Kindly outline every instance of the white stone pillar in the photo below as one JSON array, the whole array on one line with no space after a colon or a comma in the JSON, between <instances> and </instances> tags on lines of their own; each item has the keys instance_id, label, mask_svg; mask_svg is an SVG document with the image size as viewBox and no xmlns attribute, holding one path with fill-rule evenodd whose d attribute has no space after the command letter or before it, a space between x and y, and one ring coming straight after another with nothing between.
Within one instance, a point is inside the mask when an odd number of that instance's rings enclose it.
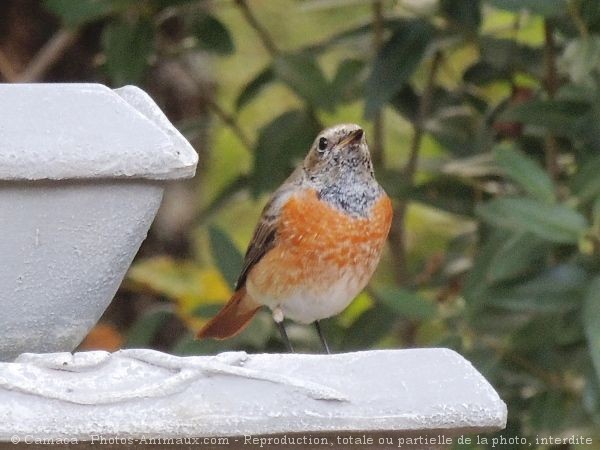
<instances>
[{"instance_id":1,"label":"white stone pillar","mask_svg":"<svg viewBox=\"0 0 600 450\"><path fill-rule=\"evenodd\" d=\"M113 91L104 86L92 84L0 84L0 311L0 360L9 360L24 352L72 351L94 325L114 296L158 209L166 181L194 176L197 154L144 92L132 86Z\"/></svg>"}]
</instances>

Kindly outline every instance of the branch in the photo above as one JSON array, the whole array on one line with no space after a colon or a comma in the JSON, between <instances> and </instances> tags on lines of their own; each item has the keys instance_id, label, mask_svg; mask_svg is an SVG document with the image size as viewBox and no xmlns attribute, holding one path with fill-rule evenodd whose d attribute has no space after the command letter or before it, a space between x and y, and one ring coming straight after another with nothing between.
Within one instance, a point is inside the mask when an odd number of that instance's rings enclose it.
<instances>
[{"instance_id":1,"label":"branch","mask_svg":"<svg viewBox=\"0 0 600 450\"><path fill-rule=\"evenodd\" d=\"M408 183L412 184L417 167L420 145L425 129L425 122L430 112L436 76L442 60L442 53L438 50L435 54L432 63L426 85L423 93L420 99L417 115L414 126L414 131L409 158L404 170L404 173Z\"/></svg>"},{"instance_id":2,"label":"branch","mask_svg":"<svg viewBox=\"0 0 600 450\"><path fill-rule=\"evenodd\" d=\"M537 366L526 359L521 357L513 351L497 343L496 341L484 338L483 343L496 353L498 357L506 360L518 366L523 370L544 383L548 386L557 389L565 388L560 374L550 372L547 370Z\"/></svg>"},{"instance_id":3,"label":"branch","mask_svg":"<svg viewBox=\"0 0 600 450\"><path fill-rule=\"evenodd\" d=\"M65 52L76 40L78 36L78 30L61 29L56 33L50 39L38 52L22 73L18 75L16 81L21 82L30 82L39 81L54 64L63 56Z\"/></svg>"},{"instance_id":4,"label":"branch","mask_svg":"<svg viewBox=\"0 0 600 450\"><path fill-rule=\"evenodd\" d=\"M3 54L5 53L0 52L0 74L4 79L5 81L10 82L16 82L18 75L14 70L12 65L8 58Z\"/></svg>"},{"instance_id":5,"label":"branch","mask_svg":"<svg viewBox=\"0 0 600 450\"><path fill-rule=\"evenodd\" d=\"M442 61L442 53L438 50L435 54L432 63L425 88L419 102L417 114L413 127L413 136L411 144L409 157L404 170L405 181L408 187L412 187L418 164L418 159L421 143L425 130L425 122L430 112L436 77ZM404 199L400 201L395 209L389 239L393 249L392 253L395 259L397 283L405 285L408 284L409 280L407 268L407 254L406 247L405 218L408 201Z\"/></svg>"},{"instance_id":6,"label":"branch","mask_svg":"<svg viewBox=\"0 0 600 450\"><path fill-rule=\"evenodd\" d=\"M236 178L218 193L214 199L207 205L198 211L195 215L194 223L199 226L209 221L214 214L219 211L241 192L245 190L249 187L251 180L247 175L240 175Z\"/></svg>"},{"instance_id":7,"label":"branch","mask_svg":"<svg viewBox=\"0 0 600 450\"><path fill-rule=\"evenodd\" d=\"M544 83L546 91L550 99L554 98L559 86L559 82L556 65L556 50L553 32L555 27L546 19L544 23L545 42L544 53L545 76ZM557 161L558 155L558 144L555 136L549 134L545 140L545 149L546 169L552 180L556 181L559 176L559 169Z\"/></svg>"},{"instance_id":8,"label":"branch","mask_svg":"<svg viewBox=\"0 0 600 450\"><path fill-rule=\"evenodd\" d=\"M587 39L589 36L589 32L586 24L581 15L580 2L576 1L569 1L568 4L568 12L570 16L578 31L582 38Z\"/></svg>"},{"instance_id":9,"label":"branch","mask_svg":"<svg viewBox=\"0 0 600 450\"><path fill-rule=\"evenodd\" d=\"M274 57L278 56L280 52L267 30L260 24L254 15L248 4L246 0L234 0L240 9L244 17L250 26L256 31L264 46L271 56Z\"/></svg>"},{"instance_id":10,"label":"branch","mask_svg":"<svg viewBox=\"0 0 600 450\"><path fill-rule=\"evenodd\" d=\"M375 114L373 121L373 142L371 151L373 162L377 165L381 165L384 163L383 144L383 132L384 128L383 113L380 108ZM373 55L376 56L379 52L383 43L383 33L384 29L383 24L383 5L381 0L373 2Z\"/></svg>"},{"instance_id":11,"label":"branch","mask_svg":"<svg viewBox=\"0 0 600 450\"><path fill-rule=\"evenodd\" d=\"M245 147L252 153L253 147L252 142L246 135L239 125L234 117L221 108L221 106L212 99L208 99L207 103L210 108L217 116L221 120L231 129Z\"/></svg>"}]
</instances>

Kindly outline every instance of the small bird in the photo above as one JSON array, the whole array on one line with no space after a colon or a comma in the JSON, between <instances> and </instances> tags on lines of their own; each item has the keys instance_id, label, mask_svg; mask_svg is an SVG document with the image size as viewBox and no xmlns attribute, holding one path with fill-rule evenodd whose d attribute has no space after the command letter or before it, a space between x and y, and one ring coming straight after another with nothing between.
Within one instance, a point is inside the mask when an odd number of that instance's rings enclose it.
<instances>
[{"instance_id":1,"label":"small bird","mask_svg":"<svg viewBox=\"0 0 600 450\"><path fill-rule=\"evenodd\" d=\"M275 192L265 207L248 248L234 294L221 311L199 331L198 338L224 339L236 335L244 329L262 305L270 308L275 322L288 349L293 351L283 323L285 318L304 324L314 323L325 351L330 352L318 321L333 316L344 310L368 282L377 266L390 228L392 217L391 201L374 177L374 170L364 132L357 124L341 124L324 130L317 136L304 161Z\"/></svg>"}]
</instances>

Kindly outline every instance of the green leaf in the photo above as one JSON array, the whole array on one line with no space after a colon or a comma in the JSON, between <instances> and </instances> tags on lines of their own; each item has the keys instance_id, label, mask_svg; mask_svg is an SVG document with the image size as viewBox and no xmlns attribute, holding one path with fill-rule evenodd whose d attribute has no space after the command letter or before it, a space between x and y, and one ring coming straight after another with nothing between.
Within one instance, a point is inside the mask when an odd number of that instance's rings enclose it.
<instances>
[{"instance_id":1,"label":"green leaf","mask_svg":"<svg viewBox=\"0 0 600 450\"><path fill-rule=\"evenodd\" d=\"M420 97L409 83L405 83L397 92L390 101L391 104L395 111L407 120L414 123L418 115L418 112Z\"/></svg>"},{"instance_id":2,"label":"green leaf","mask_svg":"<svg viewBox=\"0 0 600 450\"><path fill-rule=\"evenodd\" d=\"M275 79L275 73L272 66L269 65L256 75L251 81L246 84L236 100L236 110L239 111L250 102L269 84Z\"/></svg>"},{"instance_id":3,"label":"green leaf","mask_svg":"<svg viewBox=\"0 0 600 450\"><path fill-rule=\"evenodd\" d=\"M534 270L542 264L547 255L550 245L549 243L527 232L519 232L505 239L501 246L497 249L491 260L486 277L488 282L493 283L513 278Z\"/></svg>"},{"instance_id":4,"label":"green leaf","mask_svg":"<svg viewBox=\"0 0 600 450\"><path fill-rule=\"evenodd\" d=\"M560 314L545 314L536 316L528 323L511 336L511 348L514 351L527 352L540 352L549 349L576 344L584 339L582 325L579 320L573 320L570 314L558 313Z\"/></svg>"},{"instance_id":5,"label":"green leaf","mask_svg":"<svg viewBox=\"0 0 600 450\"><path fill-rule=\"evenodd\" d=\"M140 21L135 23L121 22L114 22L105 27L102 37L102 43L106 59L106 70L111 79L113 85L138 84L141 80L147 67L149 57L153 48L154 30L151 23L146 21Z\"/></svg>"},{"instance_id":6,"label":"green leaf","mask_svg":"<svg viewBox=\"0 0 600 450\"><path fill-rule=\"evenodd\" d=\"M544 312L561 312L579 307L580 298L588 280L588 275L584 270L575 265L564 264L552 268L531 279L509 283L500 284L488 290L485 299L485 303L493 307L507 309L513 311Z\"/></svg>"},{"instance_id":7,"label":"green leaf","mask_svg":"<svg viewBox=\"0 0 600 450\"><path fill-rule=\"evenodd\" d=\"M403 171L396 169L390 169L380 168L377 172L377 179L388 195L393 198L404 198L408 196L412 188L412 187L407 181Z\"/></svg>"},{"instance_id":8,"label":"green leaf","mask_svg":"<svg viewBox=\"0 0 600 450\"><path fill-rule=\"evenodd\" d=\"M234 52L235 48L232 38L227 28L218 19L211 15L201 15L194 23L192 27L194 35L198 40L199 47L209 51L224 55L230 54Z\"/></svg>"},{"instance_id":9,"label":"green leaf","mask_svg":"<svg viewBox=\"0 0 600 450\"><path fill-rule=\"evenodd\" d=\"M359 98L363 95L363 84L362 75L364 71L365 65L364 61L356 59L344 59L339 65L331 85L331 92L330 96L338 103L344 103L353 101Z\"/></svg>"},{"instance_id":10,"label":"green leaf","mask_svg":"<svg viewBox=\"0 0 600 450\"><path fill-rule=\"evenodd\" d=\"M405 83L390 102L392 106L398 113L408 120L414 123L417 120L420 97L415 90L409 83ZM442 87L436 86L433 90L430 102L430 115L433 116L440 110L447 108L453 108L460 107L464 108L464 103L467 99L466 96L449 91ZM472 96L469 100L473 100Z\"/></svg>"},{"instance_id":11,"label":"green leaf","mask_svg":"<svg viewBox=\"0 0 600 450\"><path fill-rule=\"evenodd\" d=\"M175 260L169 257L159 256L136 262L128 272L126 281L132 291L153 292L158 295L165 296L175 301L187 310L195 308L197 305L208 302L214 302L216 298L225 301L231 296L231 290L220 272L213 268L203 268L190 261L182 260Z\"/></svg>"},{"instance_id":12,"label":"green leaf","mask_svg":"<svg viewBox=\"0 0 600 450\"><path fill-rule=\"evenodd\" d=\"M600 31L600 2L593 0L585 0L578 2L577 6L579 7L579 14L581 18L586 24L589 32L596 34Z\"/></svg>"},{"instance_id":13,"label":"green leaf","mask_svg":"<svg viewBox=\"0 0 600 450\"><path fill-rule=\"evenodd\" d=\"M473 261L471 270L467 273L463 293L472 311L476 313L490 295L489 291L499 282L508 280L537 271L539 267L543 267L547 252L553 245L527 232L515 233L500 228L492 230L480 246ZM463 250L458 254L462 255L467 250Z\"/></svg>"},{"instance_id":14,"label":"green leaf","mask_svg":"<svg viewBox=\"0 0 600 450\"><path fill-rule=\"evenodd\" d=\"M592 220L593 226L596 230L600 230L600 197L596 197L592 205Z\"/></svg>"},{"instance_id":15,"label":"green leaf","mask_svg":"<svg viewBox=\"0 0 600 450\"><path fill-rule=\"evenodd\" d=\"M436 308L433 303L414 292L408 290L390 286L375 289L376 298L386 306L394 313L409 319L418 320L435 317Z\"/></svg>"},{"instance_id":16,"label":"green leaf","mask_svg":"<svg viewBox=\"0 0 600 450\"><path fill-rule=\"evenodd\" d=\"M342 341L342 348L345 350L357 350L368 349L375 345L388 334L393 325L396 323L397 315L390 313L389 307L381 305L382 306L376 306L367 310L359 316L357 320L353 323L347 331Z\"/></svg>"},{"instance_id":17,"label":"green leaf","mask_svg":"<svg viewBox=\"0 0 600 450\"><path fill-rule=\"evenodd\" d=\"M494 226L522 232L528 231L539 237L553 242L573 244L577 243L580 236L588 226L587 220L580 213L563 205L548 204L527 198L501 198L490 201L476 209L482 219Z\"/></svg>"},{"instance_id":18,"label":"green leaf","mask_svg":"<svg viewBox=\"0 0 600 450\"><path fill-rule=\"evenodd\" d=\"M243 256L235 245L224 231L214 226L209 226L209 233L210 246L214 261L223 276L227 281L229 285L233 287L236 283L242 267L243 261Z\"/></svg>"},{"instance_id":19,"label":"green leaf","mask_svg":"<svg viewBox=\"0 0 600 450\"><path fill-rule=\"evenodd\" d=\"M410 199L416 201L429 205L444 211L467 216L472 216L475 211L475 203L479 195L475 187L465 183L461 178L440 175L411 189L407 194Z\"/></svg>"},{"instance_id":20,"label":"green leaf","mask_svg":"<svg viewBox=\"0 0 600 450\"><path fill-rule=\"evenodd\" d=\"M297 95L313 107L321 107L327 110L331 110L332 106L330 86L321 69L315 57L307 53L299 53L297 54L290 54L277 57L274 62L274 69L275 75L294 91Z\"/></svg>"},{"instance_id":21,"label":"green leaf","mask_svg":"<svg viewBox=\"0 0 600 450\"><path fill-rule=\"evenodd\" d=\"M485 292L488 286L488 273L494 257L505 241L510 234L506 230L500 229L492 229L492 231L478 248L472 264L472 268L467 275L463 292L466 300L472 310L476 310L483 300Z\"/></svg>"},{"instance_id":22,"label":"green leaf","mask_svg":"<svg viewBox=\"0 0 600 450\"><path fill-rule=\"evenodd\" d=\"M399 25L394 31L392 35L379 52L375 60L373 69L367 82L367 96L365 116L369 118L395 96L419 65L435 32L435 28L424 20L416 19Z\"/></svg>"},{"instance_id":23,"label":"green leaf","mask_svg":"<svg viewBox=\"0 0 600 450\"><path fill-rule=\"evenodd\" d=\"M271 191L282 183L308 151L313 141L321 128L312 115L302 110L294 110L283 113L260 130L256 146L253 176L251 182L253 191L255 195L265 191Z\"/></svg>"},{"instance_id":24,"label":"green leaf","mask_svg":"<svg viewBox=\"0 0 600 450\"><path fill-rule=\"evenodd\" d=\"M544 100L538 99L510 107L497 117L499 121L512 121L542 127L553 134L559 136L573 137L576 138L585 135L586 131L583 126L585 117L590 111L590 105L586 103L567 100Z\"/></svg>"},{"instance_id":25,"label":"green leaf","mask_svg":"<svg viewBox=\"0 0 600 450\"><path fill-rule=\"evenodd\" d=\"M327 39L304 48L302 51L318 53L329 50L333 47L340 45L348 45L351 43L358 46L362 44L371 45L373 29L371 23L363 24L346 29L340 32L335 33ZM385 30L393 29L406 22L408 20L396 18L384 18L382 25Z\"/></svg>"},{"instance_id":26,"label":"green leaf","mask_svg":"<svg viewBox=\"0 0 600 450\"><path fill-rule=\"evenodd\" d=\"M578 167L578 171L571 181L571 187L574 194L579 200L582 203L586 203L597 197L600 193L600 176L597 175L600 173L600 156L596 157L590 158L581 162Z\"/></svg>"},{"instance_id":27,"label":"green leaf","mask_svg":"<svg viewBox=\"0 0 600 450\"><path fill-rule=\"evenodd\" d=\"M135 321L127 333L125 346L128 348L146 348L151 347L153 339L164 324L169 320L174 317L172 312L161 309L151 311L144 314Z\"/></svg>"},{"instance_id":28,"label":"green leaf","mask_svg":"<svg viewBox=\"0 0 600 450\"><path fill-rule=\"evenodd\" d=\"M245 174L243 174L236 177L220 191L213 198L208 205L198 212L195 220L199 223L203 223L210 219L213 214L217 214L225 206L239 193L248 189L250 183L249 176Z\"/></svg>"},{"instance_id":29,"label":"green leaf","mask_svg":"<svg viewBox=\"0 0 600 450\"><path fill-rule=\"evenodd\" d=\"M427 130L441 146L456 156L478 155L488 150L492 144L493 135L489 127L483 126L479 117L463 109L463 111L457 108L449 108L449 111L441 111L436 116L432 117L427 121L426 128Z\"/></svg>"},{"instance_id":30,"label":"green leaf","mask_svg":"<svg viewBox=\"0 0 600 450\"><path fill-rule=\"evenodd\" d=\"M198 307L193 309L192 314L195 316L210 318L215 316L224 306L222 302L217 302L213 303L209 301L208 303L199 305Z\"/></svg>"},{"instance_id":31,"label":"green leaf","mask_svg":"<svg viewBox=\"0 0 600 450\"><path fill-rule=\"evenodd\" d=\"M505 74L512 79L513 72L520 71L539 76L543 76L543 52L541 48L524 45L517 42L511 39L496 38L488 35L478 39L480 51L480 61Z\"/></svg>"},{"instance_id":32,"label":"green leaf","mask_svg":"<svg viewBox=\"0 0 600 450\"><path fill-rule=\"evenodd\" d=\"M467 83L472 83L479 86L502 80L509 80L513 74L508 70L499 68L485 61L477 61L466 70L463 75L463 80Z\"/></svg>"},{"instance_id":33,"label":"green leaf","mask_svg":"<svg viewBox=\"0 0 600 450\"><path fill-rule=\"evenodd\" d=\"M113 13L118 3L131 3L124 0L118 2L114 0L44 0L44 4L47 9L61 18L66 25L72 27L77 26L100 19Z\"/></svg>"},{"instance_id":34,"label":"green leaf","mask_svg":"<svg viewBox=\"0 0 600 450\"><path fill-rule=\"evenodd\" d=\"M596 372L593 367L587 370L584 369L586 384L582 394L582 398L581 405L585 410L593 419L596 424L600 418L600 381Z\"/></svg>"},{"instance_id":35,"label":"green leaf","mask_svg":"<svg viewBox=\"0 0 600 450\"><path fill-rule=\"evenodd\" d=\"M555 200L554 187L552 181L545 171L537 163L520 151L516 149L514 145L509 144L498 146L495 150L495 159L505 172L508 177L518 184L528 193L539 200L551 203Z\"/></svg>"},{"instance_id":36,"label":"green leaf","mask_svg":"<svg viewBox=\"0 0 600 450\"><path fill-rule=\"evenodd\" d=\"M562 54L557 62L558 69L562 72L567 74L574 85L587 89L587 96L590 90L595 90L596 82L600 66L598 62L600 57L600 37L595 34L585 38L571 40L566 46Z\"/></svg>"},{"instance_id":37,"label":"green leaf","mask_svg":"<svg viewBox=\"0 0 600 450\"><path fill-rule=\"evenodd\" d=\"M600 275L592 280L587 289L584 299L583 312L583 321L585 333L587 339L589 352L599 381L600 381Z\"/></svg>"},{"instance_id":38,"label":"green leaf","mask_svg":"<svg viewBox=\"0 0 600 450\"><path fill-rule=\"evenodd\" d=\"M182 6L191 3L197 3L199 0L150 0L153 6L158 10L166 8L174 8ZM131 0L134 1L140 1L138 0Z\"/></svg>"},{"instance_id":39,"label":"green leaf","mask_svg":"<svg viewBox=\"0 0 600 450\"><path fill-rule=\"evenodd\" d=\"M476 335L484 335L495 339L499 342L505 341L507 332L523 326L531 319L532 312L528 311L518 311L507 309L495 308L483 302L477 302L470 305L467 311L467 316L469 325L474 331ZM484 296L483 300L487 299Z\"/></svg>"},{"instance_id":40,"label":"green leaf","mask_svg":"<svg viewBox=\"0 0 600 450\"><path fill-rule=\"evenodd\" d=\"M454 26L462 31L466 30L473 31L477 30L481 22L481 5L479 0L441 0L440 5L440 9L443 14Z\"/></svg>"},{"instance_id":41,"label":"green leaf","mask_svg":"<svg viewBox=\"0 0 600 450\"><path fill-rule=\"evenodd\" d=\"M184 336L176 342L174 346L170 349L170 353L180 356L207 355L213 355L225 351L230 351L235 348L232 344L230 340L225 341L209 339L205 339L199 340L190 334Z\"/></svg>"},{"instance_id":42,"label":"green leaf","mask_svg":"<svg viewBox=\"0 0 600 450\"><path fill-rule=\"evenodd\" d=\"M561 428L569 410L569 404L571 400L566 392L558 390L549 390L536 395L532 398L532 402L530 408L531 419L531 424L534 429L547 433L551 433Z\"/></svg>"},{"instance_id":43,"label":"green leaf","mask_svg":"<svg viewBox=\"0 0 600 450\"><path fill-rule=\"evenodd\" d=\"M535 14L538 14L547 17L557 16L567 12L567 2L564 0L488 0L489 4L499 9L507 10L515 12L519 12L522 10L527 10Z\"/></svg>"}]
</instances>

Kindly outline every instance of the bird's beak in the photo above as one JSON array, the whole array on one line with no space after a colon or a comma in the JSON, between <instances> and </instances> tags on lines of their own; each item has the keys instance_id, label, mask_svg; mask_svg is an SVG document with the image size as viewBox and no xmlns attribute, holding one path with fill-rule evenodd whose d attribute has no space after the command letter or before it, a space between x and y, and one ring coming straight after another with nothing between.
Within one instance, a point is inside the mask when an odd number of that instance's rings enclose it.
<instances>
[{"instance_id":1,"label":"bird's beak","mask_svg":"<svg viewBox=\"0 0 600 450\"><path fill-rule=\"evenodd\" d=\"M351 132L350 132L346 138L338 144L339 148L359 141L362 137L364 133L362 129L358 129Z\"/></svg>"}]
</instances>

